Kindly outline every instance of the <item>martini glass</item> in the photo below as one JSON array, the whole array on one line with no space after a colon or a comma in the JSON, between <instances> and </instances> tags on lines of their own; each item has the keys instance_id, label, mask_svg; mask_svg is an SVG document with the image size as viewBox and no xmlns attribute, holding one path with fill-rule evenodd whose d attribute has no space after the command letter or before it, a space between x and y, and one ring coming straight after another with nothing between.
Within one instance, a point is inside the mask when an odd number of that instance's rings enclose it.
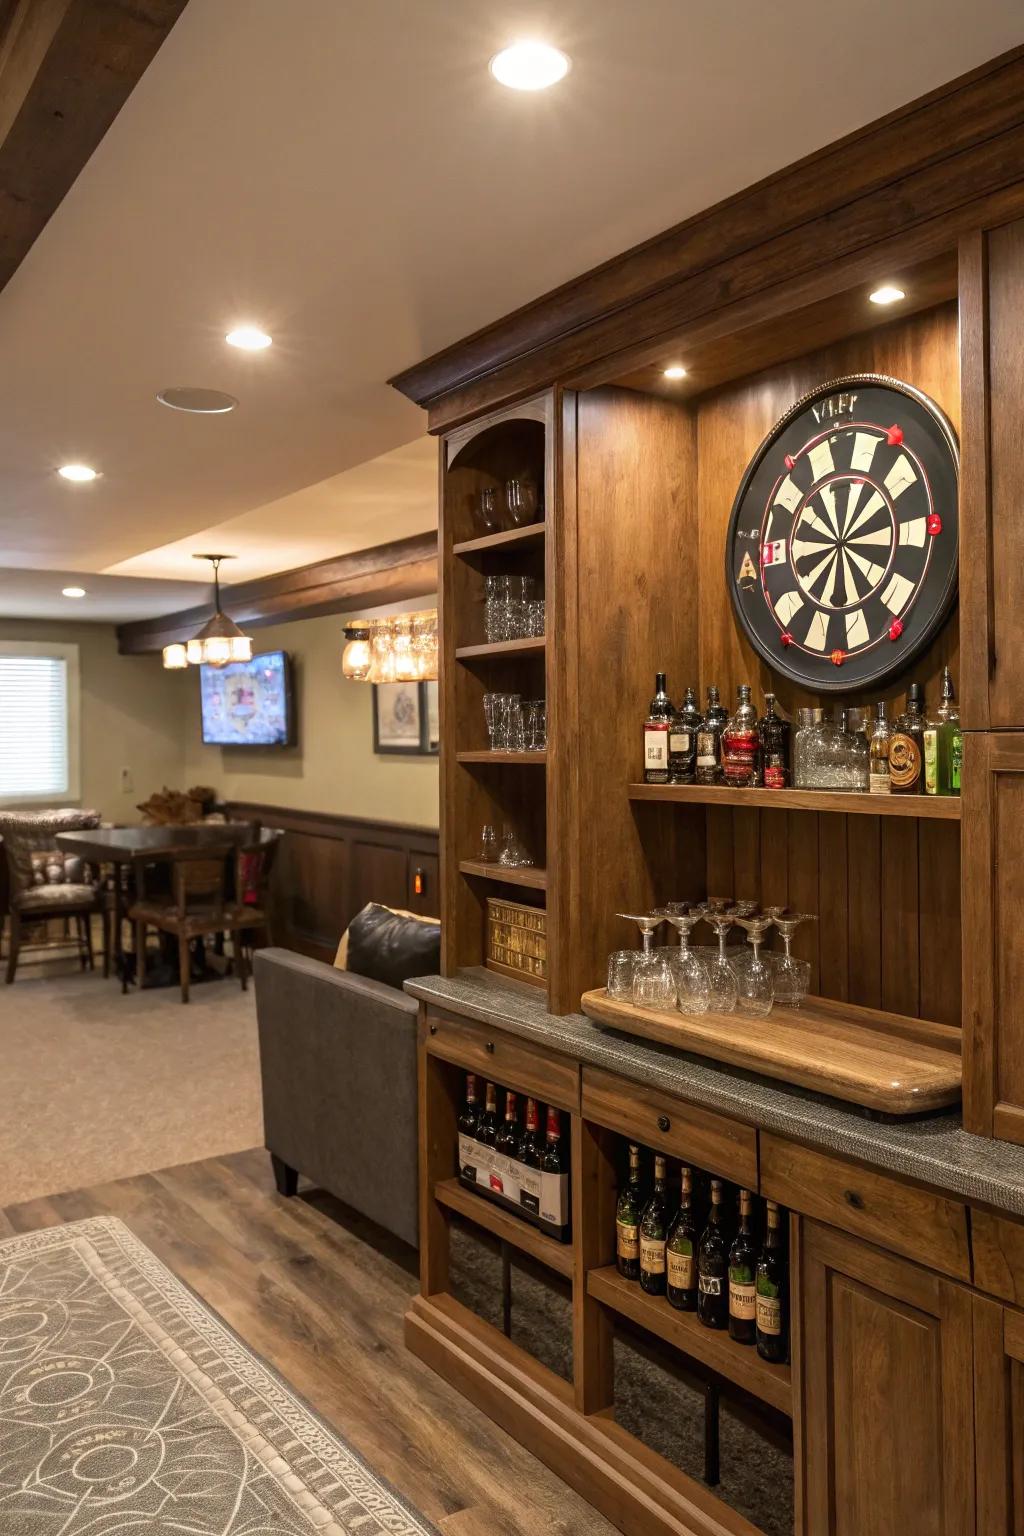
<instances>
[{"instance_id":1,"label":"martini glass","mask_svg":"<svg viewBox=\"0 0 1024 1536\"><path fill-rule=\"evenodd\" d=\"M665 920L675 927L678 935L678 949L674 961L674 966L677 989L677 1007L685 1014L700 1015L708 1010L711 993L711 981L707 966L701 957L689 950L689 936L692 930L705 916L701 907L689 903L671 902L659 910Z\"/></svg>"},{"instance_id":2,"label":"martini glass","mask_svg":"<svg viewBox=\"0 0 1024 1536\"><path fill-rule=\"evenodd\" d=\"M701 915L715 930L718 936L719 952L708 964L707 968L710 982L709 1011L729 1014L735 1010L738 996L736 973L726 954L726 940L735 920L731 905L721 898L712 898L702 910Z\"/></svg>"},{"instance_id":3,"label":"martini glass","mask_svg":"<svg viewBox=\"0 0 1024 1536\"><path fill-rule=\"evenodd\" d=\"M807 961L791 956L792 937L801 923L817 920L817 915L795 912L788 908L770 907L765 910L772 918L782 937L784 954L774 956L775 976L775 1000L779 1005L794 1008L800 1007L806 996L809 986L810 966Z\"/></svg>"},{"instance_id":4,"label":"martini glass","mask_svg":"<svg viewBox=\"0 0 1024 1536\"><path fill-rule=\"evenodd\" d=\"M642 914L620 913L616 915L638 924L642 937L642 950L635 962L633 982L633 1002L635 1006L666 1010L675 1006L676 986L671 967L666 960L655 952L653 943L654 935L665 919L659 912Z\"/></svg>"},{"instance_id":5,"label":"martini glass","mask_svg":"<svg viewBox=\"0 0 1024 1536\"><path fill-rule=\"evenodd\" d=\"M774 998L774 974L770 961L761 957L760 948L775 919L766 914L744 915L735 914L735 921L746 930L747 940L754 952L737 964L738 1005L741 1011L763 1017L771 1012Z\"/></svg>"}]
</instances>

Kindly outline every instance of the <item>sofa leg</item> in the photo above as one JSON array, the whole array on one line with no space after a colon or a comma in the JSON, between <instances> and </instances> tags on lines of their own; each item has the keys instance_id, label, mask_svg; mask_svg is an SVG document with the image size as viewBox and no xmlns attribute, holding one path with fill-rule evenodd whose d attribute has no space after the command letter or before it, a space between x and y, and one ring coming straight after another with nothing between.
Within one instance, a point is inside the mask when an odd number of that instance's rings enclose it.
<instances>
[{"instance_id":1,"label":"sofa leg","mask_svg":"<svg viewBox=\"0 0 1024 1536\"><path fill-rule=\"evenodd\" d=\"M286 1163L275 1154L271 1153L271 1161L276 1187L279 1194L285 1197L292 1197L297 1193L298 1179L298 1171Z\"/></svg>"}]
</instances>

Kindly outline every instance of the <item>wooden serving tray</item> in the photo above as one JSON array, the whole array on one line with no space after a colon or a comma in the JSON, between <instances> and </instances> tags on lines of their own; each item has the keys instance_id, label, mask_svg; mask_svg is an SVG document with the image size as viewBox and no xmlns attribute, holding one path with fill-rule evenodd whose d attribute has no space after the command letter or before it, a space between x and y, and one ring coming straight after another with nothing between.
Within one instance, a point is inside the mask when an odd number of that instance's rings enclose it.
<instances>
[{"instance_id":1,"label":"wooden serving tray","mask_svg":"<svg viewBox=\"0 0 1024 1536\"><path fill-rule=\"evenodd\" d=\"M756 1019L741 1013L692 1016L640 1008L608 999L605 988L584 993L581 1001L582 1013L599 1023L766 1076L789 1082L889 1115L915 1114L959 1103L962 1089L961 1032L957 1027L861 1008L818 997L809 997L801 1009L775 1009L766 1017Z\"/></svg>"}]
</instances>

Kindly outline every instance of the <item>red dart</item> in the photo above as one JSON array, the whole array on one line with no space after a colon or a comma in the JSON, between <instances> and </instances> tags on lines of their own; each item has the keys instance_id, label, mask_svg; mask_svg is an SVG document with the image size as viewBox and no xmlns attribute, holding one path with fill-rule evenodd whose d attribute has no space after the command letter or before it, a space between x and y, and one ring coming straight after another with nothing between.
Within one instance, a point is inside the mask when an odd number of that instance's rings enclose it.
<instances>
[{"instance_id":1,"label":"red dart","mask_svg":"<svg viewBox=\"0 0 1024 1536\"><path fill-rule=\"evenodd\" d=\"M891 641L897 641L902 634L903 630L903 623L901 619L895 617L890 624L888 632Z\"/></svg>"},{"instance_id":2,"label":"red dart","mask_svg":"<svg viewBox=\"0 0 1024 1536\"><path fill-rule=\"evenodd\" d=\"M902 430L897 424L893 424L887 431L887 443L891 446L896 446L902 444L904 439L904 435Z\"/></svg>"}]
</instances>

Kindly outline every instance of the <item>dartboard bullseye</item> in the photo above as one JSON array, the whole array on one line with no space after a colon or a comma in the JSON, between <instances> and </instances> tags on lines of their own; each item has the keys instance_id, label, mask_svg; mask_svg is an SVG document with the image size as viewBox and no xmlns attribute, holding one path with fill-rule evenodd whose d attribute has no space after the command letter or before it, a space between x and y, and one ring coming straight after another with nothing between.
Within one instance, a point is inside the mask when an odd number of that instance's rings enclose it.
<instances>
[{"instance_id":1,"label":"dartboard bullseye","mask_svg":"<svg viewBox=\"0 0 1024 1536\"><path fill-rule=\"evenodd\" d=\"M796 403L769 435L747 468L734 503L726 546L727 581L740 622L751 642L773 670L818 691L849 691L875 684L903 670L931 639L955 600L958 563L958 448L953 428L934 402L904 383L876 375L858 375L829 383Z\"/></svg>"}]
</instances>

